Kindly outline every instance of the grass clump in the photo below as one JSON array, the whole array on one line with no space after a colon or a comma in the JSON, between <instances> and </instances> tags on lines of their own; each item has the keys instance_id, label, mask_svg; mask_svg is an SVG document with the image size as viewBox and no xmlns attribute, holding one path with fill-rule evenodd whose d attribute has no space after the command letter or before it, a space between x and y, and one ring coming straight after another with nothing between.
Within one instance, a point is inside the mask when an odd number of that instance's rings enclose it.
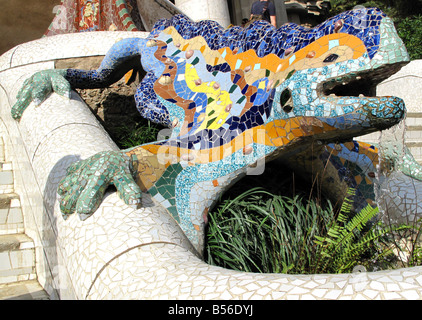
<instances>
[{"instance_id":1,"label":"grass clump","mask_svg":"<svg viewBox=\"0 0 422 320\"><path fill-rule=\"evenodd\" d=\"M133 147L152 142L157 141L157 137L160 131L166 128L161 125L154 123L146 119L142 119L142 120L136 123L132 123L125 125L120 126L115 128L113 134L113 139L119 147L119 148L124 149Z\"/></svg>"},{"instance_id":2,"label":"grass clump","mask_svg":"<svg viewBox=\"0 0 422 320\"><path fill-rule=\"evenodd\" d=\"M353 268L360 264L371 271L373 264L389 267L394 259L392 248L385 244L390 234L396 230L404 230L406 226L391 228L372 222L377 214L379 209L368 206L355 215L351 215L351 201L347 196L339 212L337 214L329 202L323 207L315 201L298 196L288 197L273 194L261 188L253 188L232 199L227 199L219 204L209 215L209 225L207 233L206 261L210 264L241 271L268 273L312 274L319 273L343 273L352 272ZM348 196L354 196L351 191Z\"/></svg>"},{"instance_id":3,"label":"grass clump","mask_svg":"<svg viewBox=\"0 0 422 320\"><path fill-rule=\"evenodd\" d=\"M321 208L311 201L304 205L303 198L298 195L292 198L274 195L260 188L254 188L241 194L232 200L228 200L220 204L215 211L209 214L209 226L207 234L207 257L208 263L236 270L267 273L303 273L309 266L310 251L314 247L313 236L323 234L327 230L322 230L333 218L333 210Z\"/></svg>"}]
</instances>

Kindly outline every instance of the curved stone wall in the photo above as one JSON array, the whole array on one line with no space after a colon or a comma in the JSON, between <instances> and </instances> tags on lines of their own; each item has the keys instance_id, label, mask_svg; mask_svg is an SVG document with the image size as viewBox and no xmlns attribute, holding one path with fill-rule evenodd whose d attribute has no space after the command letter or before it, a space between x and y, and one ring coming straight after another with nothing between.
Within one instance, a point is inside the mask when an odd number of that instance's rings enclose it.
<instances>
[{"instance_id":1,"label":"curved stone wall","mask_svg":"<svg viewBox=\"0 0 422 320\"><path fill-rule=\"evenodd\" d=\"M165 211L155 206L149 195L144 195L140 209L128 207L118 197L115 192L110 191L96 213L83 222L75 214L65 220L61 217L56 191L58 182L64 176L66 168L74 161L86 158L100 151L118 149L78 95L74 91L70 100L54 94L38 107L31 104L19 123L11 118L10 109L14 103L16 94L25 78L40 70L53 68L56 59L84 56L104 55L111 45L119 39L136 36L147 37L143 32L97 32L93 33L67 34L45 38L17 46L0 57L0 99L1 125L9 159L13 161L16 189L22 200L26 233L35 240L37 259L37 272L39 280L52 298L69 299L290 299L419 299L422 295L422 267L376 272L333 275L296 275L244 273L208 265L196 256L192 247L175 221Z\"/></svg>"}]
</instances>

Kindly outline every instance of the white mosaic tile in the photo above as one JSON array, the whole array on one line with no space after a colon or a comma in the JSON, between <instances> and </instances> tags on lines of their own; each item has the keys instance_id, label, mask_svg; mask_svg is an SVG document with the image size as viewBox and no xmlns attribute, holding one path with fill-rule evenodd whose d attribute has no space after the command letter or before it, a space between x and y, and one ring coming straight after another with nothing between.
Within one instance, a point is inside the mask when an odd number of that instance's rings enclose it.
<instances>
[{"instance_id":1,"label":"white mosaic tile","mask_svg":"<svg viewBox=\"0 0 422 320\"><path fill-rule=\"evenodd\" d=\"M22 44L14 48L13 56L11 58L10 67L14 67L54 59L95 55L104 55L111 46L116 42L124 38L135 37L147 38L148 33L142 32L103 32L101 36L90 32L84 33L63 34L43 38Z\"/></svg>"}]
</instances>

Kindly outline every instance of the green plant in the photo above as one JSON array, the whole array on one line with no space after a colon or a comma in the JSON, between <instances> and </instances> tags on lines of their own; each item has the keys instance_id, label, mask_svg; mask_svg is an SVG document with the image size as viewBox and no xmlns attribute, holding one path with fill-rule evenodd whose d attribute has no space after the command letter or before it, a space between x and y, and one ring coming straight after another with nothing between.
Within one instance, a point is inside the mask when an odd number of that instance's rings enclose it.
<instances>
[{"instance_id":1,"label":"green plant","mask_svg":"<svg viewBox=\"0 0 422 320\"><path fill-rule=\"evenodd\" d=\"M414 14L418 14L422 12L422 0L330 0L330 6L329 15L333 16L344 11L352 9L357 6L362 6L368 8L372 7L376 7L384 11L389 17L394 19L394 21L399 21L399 20Z\"/></svg>"},{"instance_id":2,"label":"green plant","mask_svg":"<svg viewBox=\"0 0 422 320\"><path fill-rule=\"evenodd\" d=\"M315 236L315 242L318 246L318 260L315 269L321 273L338 273L351 272L356 265L362 265L369 269L374 257L379 260L387 256L392 255L391 249L383 245L380 245L384 238L393 232L399 231L409 227L405 226L399 226L394 228L383 226L380 222L376 223L369 222L376 217L379 211L377 207L373 207L369 205L349 219L351 207L351 198L354 194L354 190L349 190L348 195L345 199L337 218L329 229L325 236ZM369 257L364 254L371 253Z\"/></svg>"},{"instance_id":3,"label":"green plant","mask_svg":"<svg viewBox=\"0 0 422 320\"><path fill-rule=\"evenodd\" d=\"M326 232L325 227L333 218L333 211L330 205L325 209L321 207L312 201L307 201L297 195L291 198L274 195L260 188L254 188L241 194L232 200L228 199L220 204L215 210L209 214L210 220L207 236L206 259L211 264L242 271L273 273L306 273L313 258L314 245L313 241L314 235Z\"/></svg>"},{"instance_id":4,"label":"green plant","mask_svg":"<svg viewBox=\"0 0 422 320\"><path fill-rule=\"evenodd\" d=\"M422 15L416 15L418 16L407 17L396 22L396 26L398 34L403 41L408 51L411 60L420 59L422 58Z\"/></svg>"},{"instance_id":5,"label":"green plant","mask_svg":"<svg viewBox=\"0 0 422 320\"><path fill-rule=\"evenodd\" d=\"M160 130L164 128L163 126L153 123L148 120L143 119L138 123L130 125L123 125L116 128L113 133L114 139L117 145L122 149L129 148L155 141L157 140L157 136Z\"/></svg>"},{"instance_id":6,"label":"green plant","mask_svg":"<svg viewBox=\"0 0 422 320\"><path fill-rule=\"evenodd\" d=\"M417 245L413 247L412 253L409 262L409 267L418 266L422 265L422 248L421 244L417 244Z\"/></svg>"},{"instance_id":7,"label":"green plant","mask_svg":"<svg viewBox=\"0 0 422 320\"><path fill-rule=\"evenodd\" d=\"M422 219L407 223L405 228L403 228L392 234L390 244L389 244L392 251L396 254L397 258L397 267L412 267L422 265L422 244L421 239L422 223Z\"/></svg>"},{"instance_id":8,"label":"green plant","mask_svg":"<svg viewBox=\"0 0 422 320\"><path fill-rule=\"evenodd\" d=\"M410 226L387 227L374 221L379 209L368 206L353 216L351 212L352 199L354 190L350 190L337 216L330 203L324 209L313 200L306 200L299 196L289 198L272 194L260 188L254 188L243 193L232 200L228 199L222 202L209 214L210 220L207 236L206 259L208 263L241 271L275 273L338 273L351 272L356 265L362 265L371 270L374 264L392 267L393 251L387 241L392 233L407 229Z\"/></svg>"},{"instance_id":9,"label":"green plant","mask_svg":"<svg viewBox=\"0 0 422 320\"><path fill-rule=\"evenodd\" d=\"M410 267L422 265L422 244L421 239L422 223L422 219L419 219L416 223L412 225L412 243L410 255L409 260L409 265Z\"/></svg>"},{"instance_id":10,"label":"green plant","mask_svg":"<svg viewBox=\"0 0 422 320\"><path fill-rule=\"evenodd\" d=\"M398 34L403 41L408 51L411 60L422 59L422 0L339 0L330 0L330 9L328 15L333 16L342 12L352 9L357 6L362 6L367 8L372 7L377 7L384 11L394 21Z\"/></svg>"}]
</instances>

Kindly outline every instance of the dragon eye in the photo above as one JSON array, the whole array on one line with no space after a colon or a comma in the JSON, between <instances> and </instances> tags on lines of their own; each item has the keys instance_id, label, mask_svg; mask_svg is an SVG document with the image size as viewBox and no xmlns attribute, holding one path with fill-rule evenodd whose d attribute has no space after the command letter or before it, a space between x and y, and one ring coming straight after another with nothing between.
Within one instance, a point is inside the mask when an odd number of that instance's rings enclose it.
<instances>
[{"instance_id":1,"label":"dragon eye","mask_svg":"<svg viewBox=\"0 0 422 320\"><path fill-rule=\"evenodd\" d=\"M336 61L338 59L339 55L335 54L331 54L325 58L323 62L326 63L328 63Z\"/></svg>"}]
</instances>

